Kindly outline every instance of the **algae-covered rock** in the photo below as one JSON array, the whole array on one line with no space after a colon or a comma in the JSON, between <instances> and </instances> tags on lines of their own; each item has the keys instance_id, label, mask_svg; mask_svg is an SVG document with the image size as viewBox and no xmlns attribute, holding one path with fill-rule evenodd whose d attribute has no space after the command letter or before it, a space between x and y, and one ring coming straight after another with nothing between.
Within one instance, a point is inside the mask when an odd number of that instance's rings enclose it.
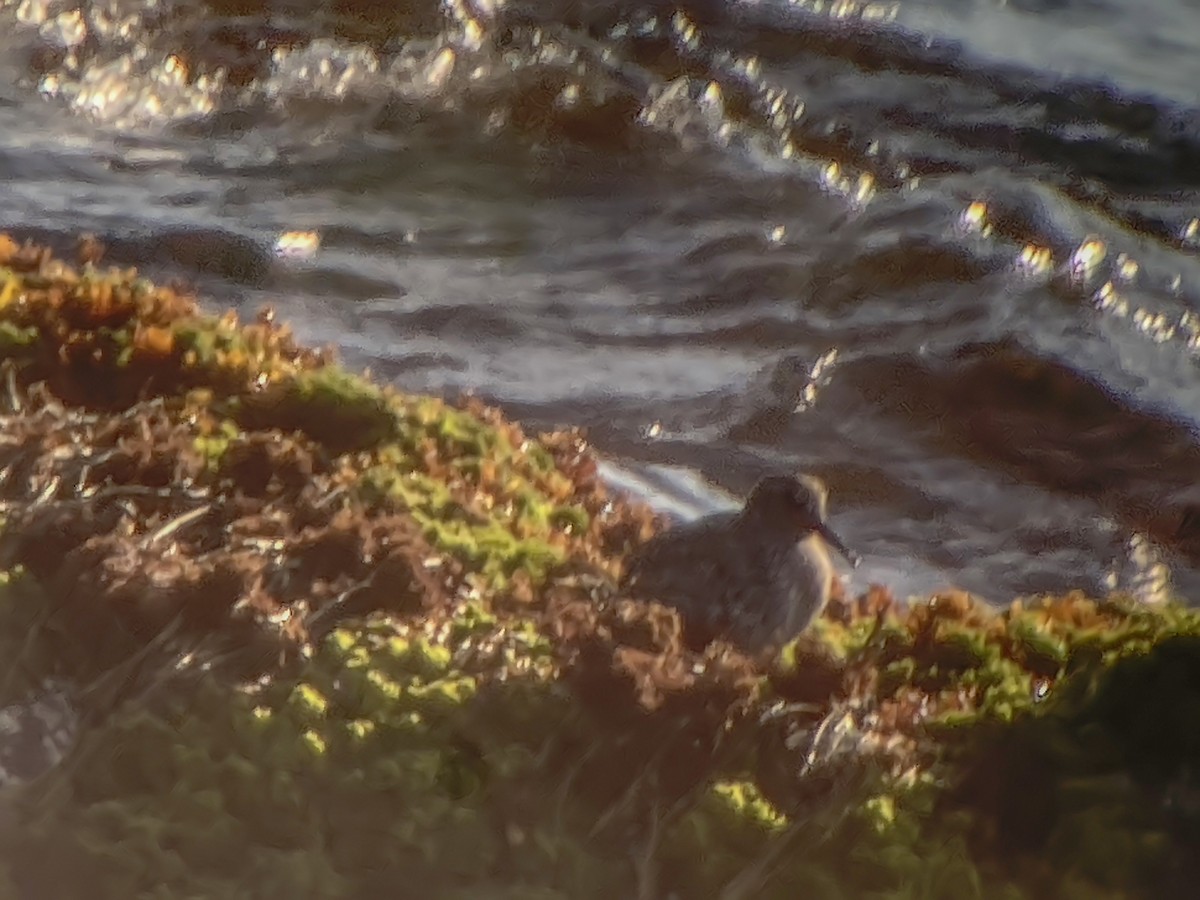
<instances>
[{"instance_id":1,"label":"algae-covered rock","mask_svg":"<svg viewBox=\"0 0 1200 900\"><path fill-rule=\"evenodd\" d=\"M299 347L269 314L248 325L202 314L191 297L97 265L92 242L78 271L43 249L0 237L0 744L16 740L3 712L32 709L52 686L73 708L74 740L0 791L0 896L117 898L280 897L612 898L691 897L967 898L1192 896L1200 831L1200 616L1177 605L1153 610L1117 598L1045 597L994 611L957 592L900 604L883 589L835 600L817 626L768 666L717 642L698 654L685 647L675 612L621 598L615 587L627 550L657 527L651 513L607 494L581 434L529 435L492 408L404 394L339 369L328 354Z\"/></svg>"}]
</instances>

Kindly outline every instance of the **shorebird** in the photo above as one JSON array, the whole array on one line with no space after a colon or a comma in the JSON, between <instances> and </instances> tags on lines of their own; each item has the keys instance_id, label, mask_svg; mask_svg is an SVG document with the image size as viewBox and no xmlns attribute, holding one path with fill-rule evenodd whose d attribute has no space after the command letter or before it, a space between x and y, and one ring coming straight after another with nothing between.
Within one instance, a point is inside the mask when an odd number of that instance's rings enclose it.
<instances>
[{"instance_id":1,"label":"shorebird","mask_svg":"<svg viewBox=\"0 0 1200 900\"><path fill-rule=\"evenodd\" d=\"M679 610L689 643L699 647L718 636L751 653L781 646L803 632L820 613L829 599L833 567L827 545L835 548L855 567L859 560L826 522L827 491L821 480L809 475L772 475L757 482L741 510L714 514L662 532L634 551L623 584L628 596L656 601Z\"/></svg>"}]
</instances>

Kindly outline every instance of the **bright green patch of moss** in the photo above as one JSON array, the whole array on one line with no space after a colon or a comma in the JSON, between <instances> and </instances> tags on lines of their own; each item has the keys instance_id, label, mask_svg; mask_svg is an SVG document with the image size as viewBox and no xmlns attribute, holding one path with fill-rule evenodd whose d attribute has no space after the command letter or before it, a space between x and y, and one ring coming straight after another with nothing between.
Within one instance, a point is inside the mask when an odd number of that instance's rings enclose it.
<instances>
[{"instance_id":1,"label":"bright green patch of moss","mask_svg":"<svg viewBox=\"0 0 1200 900\"><path fill-rule=\"evenodd\" d=\"M36 329L29 327L21 327L8 322L0 322L0 356L9 357L19 356L33 346L37 342L38 334Z\"/></svg>"},{"instance_id":2,"label":"bright green patch of moss","mask_svg":"<svg viewBox=\"0 0 1200 900\"><path fill-rule=\"evenodd\" d=\"M218 471L222 460L231 443L237 440L239 432L236 424L230 420L224 419L216 427L205 432L195 438L195 449L205 461L208 470L214 472Z\"/></svg>"},{"instance_id":3,"label":"bright green patch of moss","mask_svg":"<svg viewBox=\"0 0 1200 900\"><path fill-rule=\"evenodd\" d=\"M502 586L517 570L526 572L534 584L540 583L549 569L564 557L563 535L571 528L586 530L587 513L578 507L550 502L538 492L518 465L503 459L489 461L485 484L497 491L489 500L469 507L454 499L445 482L426 472L427 464L416 454L425 441L438 441L436 431L407 435L407 446L393 444L379 451L376 463L364 471L359 485L364 499L408 512L420 523L428 540L437 548L452 555L492 587ZM476 454L484 453L483 446L499 440L486 429L478 428L474 432L480 443L472 445ZM467 429L458 429L456 440L462 440Z\"/></svg>"},{"instance_id":4,"label":"bright green patch of moss","mask_svg":"<svg viewBox=\"0 0 1200 900\"><path fill-rule=\"evenodd\" d=\"M244 427L257 430L276 429L284 432L299 431L326 446L334 454L374 447L393 438L400 427L395 406L382 389L359 377L332 366L325 366L310 370L302 370L269 386L262 391L239 398L230 405L233 417Z\"/></svg>"},{"instance_id":5,"label":"bright green patch of moss","mask_svg":"<svg viewBox=\"0 0 1200 900\"><path fill-rule=\"evenodd\" d=\"M421 884L424 895L441 896L472 889L564 891L566 896L614 897L624 863L584 847L581 834L563 830L547 808L510 808L504 792L553 783L539 778L538 755L570 719L562 715L563 696L552 684L535 680L506 685L482 698L478 680L452 669L449 646L378 629L333 631L299 679L276 681L260 697L231 693L209 683L173 709L121 715L92 737L97 748L70 773L73 802L42 814L21 840L24 852L51 870L66 841L89 877L55 880L55 897L144 896L167 887L167 896L268 896L282 885L304 885L300 897L341 897L404 893L408 885Z\"/></svg>"}]
</instances>

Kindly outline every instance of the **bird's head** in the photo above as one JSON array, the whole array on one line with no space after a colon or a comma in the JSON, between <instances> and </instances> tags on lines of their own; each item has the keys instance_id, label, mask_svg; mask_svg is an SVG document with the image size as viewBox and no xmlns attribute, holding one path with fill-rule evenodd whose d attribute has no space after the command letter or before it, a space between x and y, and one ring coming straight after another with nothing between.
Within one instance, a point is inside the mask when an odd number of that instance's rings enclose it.
<instances>
[{"instance_id":1,"label":"bird's head","mask_svg":"<svg viewBox=\"0 0 1200 900\"><path fill-rule=\"evenodd\" d=\"M811 475L773 475L762 478L752 490L746 502L744 515L765 522L776 528L788 528L800 539L815 533L836 549L853 565L858 566L859 556L849 549L828 524L826 515L827 489L821 480Z\"/></svg>"}]
</instances>

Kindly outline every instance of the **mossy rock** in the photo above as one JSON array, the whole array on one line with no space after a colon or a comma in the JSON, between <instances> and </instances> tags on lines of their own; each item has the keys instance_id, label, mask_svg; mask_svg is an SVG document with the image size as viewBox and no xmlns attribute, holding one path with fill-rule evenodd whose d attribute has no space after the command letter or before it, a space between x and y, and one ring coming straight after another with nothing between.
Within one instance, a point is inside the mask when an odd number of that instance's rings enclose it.
<instances>
[{"instance_id":1,"label":"mossy rock","mask_svg":"<svg viewBox=\"0 0 1200 900\"><path fill-rule=\"evenodd\" d=\"M31 781L6 787L0 842L0 895L63 897L697 897L964 898L1192 896L1200 831L1200 616L1178 604L1152 610L1119 598L1049 597L992 610L957 592L901 603L882 589L835 601L815 628L768 665L717 643L698 653L684 646L675 613L622 598L615 586L627 550L657 527L650 511L607 495L582 435L529 435L483 404L407 395L340 369L329 354L302 348L267 314L251 324L203 315L192 297L96 264L94 243L77 271L43 249L0 237L1 480L0 567L0 703L17 709L53 680L68 686L84 722L68 758Z\"/></svg>"}]
</instances>

